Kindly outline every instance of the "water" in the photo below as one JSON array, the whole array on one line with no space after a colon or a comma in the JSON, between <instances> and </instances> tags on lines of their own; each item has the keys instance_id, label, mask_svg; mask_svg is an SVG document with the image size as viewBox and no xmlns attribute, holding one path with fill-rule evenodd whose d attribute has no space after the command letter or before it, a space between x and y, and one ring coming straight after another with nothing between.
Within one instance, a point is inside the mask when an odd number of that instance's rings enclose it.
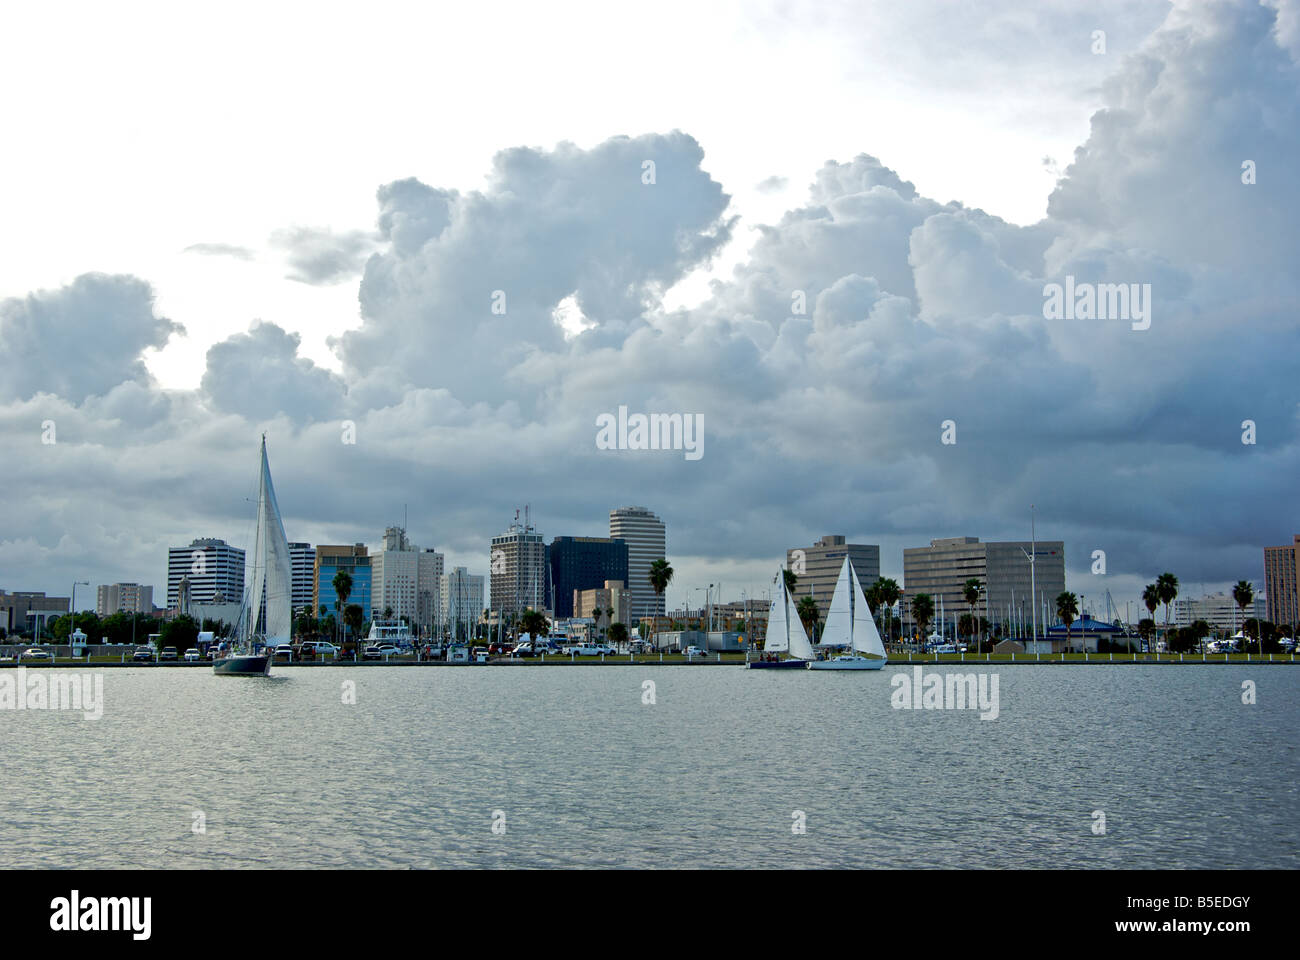
<instances>
[{"instance_id":1,"label":"water","mask_svg":"<svg viewBox=\"0 0 1300 960\"><path fill-rule=\"evenodd\" d=\"M0 843L8 868L37 867L614 867L1183 868L1300 867L1296 732L1300 711L1300 669L1244 666L993 667L1000 679L1000 717L982 722L973 711L909 711L890 707L892 666L874 674L759 672L730 667L276 668L272 679L217 678L205 669L104 670L105 712L96 722L75 713L0 710L4 750ZM1240 702L1244 679L1257 683L1257 704ZM342 681L356 681L356 705L342 703ZM795 810L806 814L806 834L791 833ZM654 706L642 703L645 679L656 683ZM1092 833L1096 810L1106 814L1106 835ZM492 833L494 810L505 813L505 834ZM205 816L206 833L193 832L195 811Z\"/></svg>"}]
</instances>

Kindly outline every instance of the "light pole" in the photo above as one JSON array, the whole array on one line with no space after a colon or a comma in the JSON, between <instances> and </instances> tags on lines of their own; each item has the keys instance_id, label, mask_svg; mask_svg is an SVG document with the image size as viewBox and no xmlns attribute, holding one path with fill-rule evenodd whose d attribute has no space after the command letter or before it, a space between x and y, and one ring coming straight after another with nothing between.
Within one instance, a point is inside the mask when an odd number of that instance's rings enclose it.
<instances>
[{"instance_id":1,"label":"light pole","mask_svg":"<svg viewBox=\"0 0 1300 960\"><path fill-rule=\"evenodd\" d=\"M70 617L69 636L70 656L72 653L73 633L75 628L75 589L77 585L90 585L87 581L73 581L70 600Z\"/></svg>"}]
</instances>

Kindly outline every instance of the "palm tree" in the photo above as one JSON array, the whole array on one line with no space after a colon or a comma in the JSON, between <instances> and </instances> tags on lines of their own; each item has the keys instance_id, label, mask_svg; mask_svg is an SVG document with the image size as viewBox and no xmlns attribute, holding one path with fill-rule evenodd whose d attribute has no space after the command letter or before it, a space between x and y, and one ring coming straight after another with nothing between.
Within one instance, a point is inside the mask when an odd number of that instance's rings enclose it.
<instances>
[{"instance_id":1,"label":"palm tree","mask_svg":"<svg viewBox=\"0 0 1300 960\"><path fill-rule=\"evenodd\" d=\"M927 635L927 627L934 614L934 601L930 594L919 593L911 600L911 610L918 627L923 642Z\"/></svg>"},{"instance_id":2,"label":"palm tree","mask_svg":"<svg viewBox=\"0 0 1300 960\"><path fill-rule=\"evenodd\" d=\"M1166 571L1158 577L1156 583L1161 603L1166 606L1165 629L1166 637L1168 640L1169 628L1170 606L1177 596L1179 584L1176 576Z\"/></svg>"},{"instance_id":3,"label":"palm tree","mask_svg":"<svg viewBox=\"0 0 1300 960\"><path fill-rule=\"evenodd\" d=\"M1057 614L1067 627L1067 647L1069 647L1069 633L1071 625L1079 613L1078 600L1075 594L1067 591L1060 594L1056 599Z\"/></svg>"},{"instance_id":4,"label":"palm tree","mask_svg":"<svg viewBox=\"0 0 1300 960\"><path fill-rule=\"evenodd\" d=\"M597 606L592 609L592 616L594 620L594 629L597 635L596 639L599 639L599 627L601 615L604 613L603 609Z\"/></svg>"},{"instance_id":5,"label":"palm tree","mask_svg":"<svg viewBox=\"0 0 1300 960\"><path fill-rule=\"evenodd\" d=\"M1249 581L1241 580L1233 587L1232 596L1242 612L1243 633L1246 617L1245 612L1247 607L1253 603L1254 599L1253 585ZM1262 639L1261 641L1261 655L1262 653Z\"/></svg>"},{"instance_id":6,"label":"palm tree","mask_svg":"<svg viewBox=\"0 0 1300 960\"><path fill-rule=\"evenodd\" d=\"M810 596L804 596L797 602L796 611L805 628L815 645L817 641L815 632L820 619L820 611L814 598Z\"/></svg>"},{"instance_id":7,"label":"palm tree","mask_svg":"<svg viewBox=\"0 0 1300 960\"><path fill-rule=\"evenodd\" d=\"M796 574L787 568L782 569L783 580L787 593L793 596L797 586L798 578Z\"/></svg>"},{"instance_id":8,"label":"palm tree","mask_svg":"<svg viewBox=\"0 0 1300 960\"><path fill-rule=\"evenodd\" d=\"M972 635L977 631L978 621L976 617L976 609L982 590L982 586L978 578L969 578L965 583L963 589L963 597L970 610L971 618L971 629ZM978 641L975 648L978 653Z\"/></svg>"},{"instance_id":9,"label":"palm tree","mask_svg":"<svg viewBox=\"0 0 1300 960\"><path fill-rule=\"evenodd\" d=\"M628 630L626 625L621 622L615 622L609 625L609 637L616 649L627 641L628 635Z\"/></svg>"},{"instance_id":10,"label":"palm tree","mask_svg":"<svg viewBox=\"0 0 1300 960\"><path fill-rule=\"evenodd\" d=\"M649 569L648 579L656 594L659 603L663 603L663 595L673 578L674 572L666 560L661 558L652 562Z\"/></svg>"},{"instance_id":11,"label":"palm tree","mask_svg":"<svg viewBox=\"0 0 1300 960\"><path fill-rule=\"evenodd\" d=\"M1146 586L1143 591L1142 598L1144 604L1148 610L1151 618L1154 624L1154 613L1160 602L1160 591L1158 585L1154 583Z\"/></svg>"},{"instance_id":12,"label":"palm tree","mask_svg":"<svg viewBox=\"0 0 1300 960\"><path fill-rule=\"evenodd\" d=\"M880 602L884 604L889 615L889 626L886 633L892 637L892 608L898 601L901 595L901 590L897 582L891 578L878 577L876 585Z\"/></svg>"},{"instance_id":13,"label":"palm tree","mask_svg":"<svg viewBox=\"0 0 1300 960\"><path fill-rule=\"evenodd\" d=\"M354 634L359 633L362 627L364 619L364 612L362 606L355 604L349 604L344 608L343 615L344 622L353 630Z\"/></svg>"},{"instance_id":14,"label":"palm tree","mask_svg":"<svg viewBox=\"0 0 1300 960\"><path fill-rule=\"evenodd\" d=\"M336 616L336 621L344 619L340 614L341 609L345 607L352 590L353 582L351 575L345 570L339 570L331 581L336 594L335 608Z\"/></svg>"},{"instance_id":15,"label":"palm tree","mask_svg":"<svg viewBox=\"0 0 1300 960\"><path fill-rule=\"evenodd\" d=\"M549 635L549 626L544 614L527 607L519 618L520 633L526 633L532 638Z\"/></svg>"}]
</instances>

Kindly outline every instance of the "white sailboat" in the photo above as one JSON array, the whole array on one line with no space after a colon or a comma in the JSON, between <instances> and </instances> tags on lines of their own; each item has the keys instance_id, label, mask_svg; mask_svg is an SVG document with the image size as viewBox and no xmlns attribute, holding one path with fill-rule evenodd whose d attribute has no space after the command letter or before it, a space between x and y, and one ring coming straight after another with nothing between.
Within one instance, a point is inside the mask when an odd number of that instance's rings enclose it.
<instances>
[{"instance_id":1,"label":"white sailboat","mask_svg":"<svg viewBox=\"0 0 1300 960\"><path fill-rule=\"evenodd\" d=\"M746 666L751 669L805 669L815 658L815 653L801 621L797 615L792 615L792 606L783 575L779 572L774 582L777 595L773 600L770 608L764 649L764 659L747 661ZM788 658L783 659L775 655L782 653L790 654Z\"/></svg>"},{"instance_id":2,"label":"white sailboat","mask_svg":"<svg viewBox=\"0 0 1300 960\"><path fill-rule=\"evenodd\" d=\"M271 479L264 434L262 440L255 542L249 557L253 565L251 582L245 595L234 649L226 657L213 661L214 674L226 676L269 675L274 648L290 641L292 625L291 593L292 579L289 549ZM263 620L262 598L265 591L266 602ZM259 634L259 621L264 622L264 629Z\"/></svg>"},{"instance_id":3,"label":"white sailboat","mask_svg":"<svg viewBox=\"0 0 1300 960\"><path fill-rule=\"evenodd\" d=\"M818 660L809 664L809 670L881 670L887 661L887 654L859 580L850 561L846 556L837 581L821 642L821 646L844 647L846 652L825 660Z\"/></svg>"}]
</instances>

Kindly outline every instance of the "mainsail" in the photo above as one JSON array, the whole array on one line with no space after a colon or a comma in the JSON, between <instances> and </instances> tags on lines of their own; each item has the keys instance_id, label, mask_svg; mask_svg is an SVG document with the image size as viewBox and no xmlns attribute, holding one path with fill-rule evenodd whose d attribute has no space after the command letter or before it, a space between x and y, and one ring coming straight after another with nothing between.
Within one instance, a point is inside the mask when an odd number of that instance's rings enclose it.
<instances>
[{"instance_id":1,"label":"mainsail","mask_svg":"<svg viewBox=\"0 0 1300 960\"><path fill-rule=\"evenodd\" d=\"M854 607L852 642L853 649L858 652L887 659L886 651L856 573L856 569L850 569L850 575L853 587Z\"/></svg>"},{"instance_id":2,"label":"mainsail","mask_svg":"<svg viewBox=\"0 0 1300 960\"><path fill-rule=\"evenodd\" d=\"M853 600L849 569L849 561L846 557L834 588L830 606L821 638L821 646L848 647L853 645L854 616L851 604Z\"/></svg>"},{"instance_id":3,"label":"mainsail","mask_svg":"<svg viewBox=\"0 0 1300 960\"><path fill-rule=\"evenodd\" d=\"M291 594L292 581L289 549L270 474L265 441L263 436L255 544L252 553L253 574L246 605L249 611L248 632L250 636L257 630L264 592L266 600L264 643L271 646L289 642L292 623Z\"/></svg>"}]
</instances>

